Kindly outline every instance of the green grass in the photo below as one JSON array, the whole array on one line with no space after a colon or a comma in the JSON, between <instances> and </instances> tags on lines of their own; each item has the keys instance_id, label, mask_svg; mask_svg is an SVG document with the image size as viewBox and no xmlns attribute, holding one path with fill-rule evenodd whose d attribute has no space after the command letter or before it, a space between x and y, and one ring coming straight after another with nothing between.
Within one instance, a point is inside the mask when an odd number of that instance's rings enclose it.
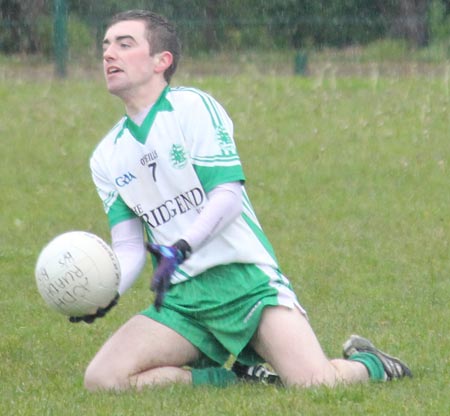
<instances>
[{"instance_id":1,"label":"green grass","mask_svg":"<svg viewBox=\"0 0 450 416\"><path fill-rule=\"evenodd\" d=\"M235 135L248 181L247 189L265 230L274 245L283 270L290 278L328 355L339 356L341 343L353 332L370 337L375 343L406 360L412 367L415 379L392 383L304 390L254 386L242 386L223 389L176 386L126 394L88 394L82 387L83 370L103 341L125 320L152 300L147 287L149 268L108 317L91 326L72 324L45 306L35 287L33 268L39 251L53 236L71 229L88 230L108 239L107 223L89 175L88 160L94 145L123 113L122 104L107 94L102 81L77 78L65 81L0 76L0 137L2 161L0 165L0 261L2 276L0 282L2 326L0 345L0 415L273 415L336 415L353 414L376 415L438 415L449 413L449 335L448 304L450 289L449 235L450 231L449 209L450 205L449 86L446 77L338 77L314 76L306 78L245 73L230 77L213 76L176 78L174 83L194 85L212 93L225 106L235 122Z\"/></svg>"}]
</instances>

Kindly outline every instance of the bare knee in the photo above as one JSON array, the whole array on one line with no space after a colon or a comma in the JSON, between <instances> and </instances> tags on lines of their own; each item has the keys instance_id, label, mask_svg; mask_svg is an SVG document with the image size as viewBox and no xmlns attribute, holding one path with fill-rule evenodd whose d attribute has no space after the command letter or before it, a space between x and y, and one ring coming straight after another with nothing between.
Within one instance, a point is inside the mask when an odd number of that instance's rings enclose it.
<instances>
[{"instance_id":1,"label":"bare knee","mask_svg":"<svg viewBox=\"0 0 450 416\"><path fill-rule=\"evenodd\" d=\"M86 370L84 376L84 387L89 391L106 390L110 389L107 387L106 378L102 377L101 373L92 367L92 365L89 365Z\"/></svg>"},{"instance_id":2,"label":"bare knee","mask_svg":"<svg viewBox=\"0 0 450 416\"><path fill-rule=\"evenodd\" d=\"M95 358L89 365L85 372L84 385L87 390L92 392L109 390L112 391L122 391L130 389L140 390L145 387L149 387L174 383L192 384L192 375L190 371L179 367L169 366L160 367L148 369L136 374L129 374L124 368L118 367L114 367L114 363L108 362L103 364Z\"/></svg>"},{"instance_id":3,"label":"bare knee","mask_svg":"<svg viewBox=\"0 0 450 416\"><path fill-rule=\"evenodd\" d=\"M92 392L96 391L105 390L119 390L121 385L123 387L124 382L111 367L108 367L94 361L92 361L87 368L84 375L84 386L87 390Z\"/></svg>"}]
</instances>

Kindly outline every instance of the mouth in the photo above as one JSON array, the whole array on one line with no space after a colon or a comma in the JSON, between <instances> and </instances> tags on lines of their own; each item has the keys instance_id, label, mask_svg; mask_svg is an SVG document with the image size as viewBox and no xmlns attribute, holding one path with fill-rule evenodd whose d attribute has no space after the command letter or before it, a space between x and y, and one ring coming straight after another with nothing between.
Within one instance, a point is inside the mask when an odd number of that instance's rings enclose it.
<instances>
[{"instance_id":1,"label":"mouth","mask_svg":"<svg viewBox=\"0 0 450 416\"><path fill-rule=\"evenodd\" d=\"M119 68L114 66L113 66L106 68L106 73L108 76L111 75L116 74L124 71Z\"/></svg>"}]
</instances>

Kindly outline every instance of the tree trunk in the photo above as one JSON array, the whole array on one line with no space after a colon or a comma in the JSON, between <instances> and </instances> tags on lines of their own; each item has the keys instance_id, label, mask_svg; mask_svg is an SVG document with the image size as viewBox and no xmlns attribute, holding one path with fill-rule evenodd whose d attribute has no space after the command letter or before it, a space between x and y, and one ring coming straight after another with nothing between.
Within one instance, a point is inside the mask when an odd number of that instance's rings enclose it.
<instances>
[{"instance_id":1,"label":"tree trunk","mask_svg":"<svg viewBox=\"0 0 450 416\"><path fill-rule=\"evenodd\" d=\"M428 41L427 12L430 0L400 0L398 6L399 7L398 24L397 29L400 35L409 41L412 45L421 46L425 46Z\"/></svg>"},{"instance_id":2,"label":"tree trunk","mask_svg":"<svg viewBox=\"0 0 450 416\"><path fill-rule=\"evenodd\" d=\"M211 0L207 2L205 8L205 27L204 29L205 43L208 49L211 50L215 49L219 46L218 43L218 36L217 32L218 28L218 22L219 12L218 8L219 4L219 0Z\"/></svg>"}]
</instances>

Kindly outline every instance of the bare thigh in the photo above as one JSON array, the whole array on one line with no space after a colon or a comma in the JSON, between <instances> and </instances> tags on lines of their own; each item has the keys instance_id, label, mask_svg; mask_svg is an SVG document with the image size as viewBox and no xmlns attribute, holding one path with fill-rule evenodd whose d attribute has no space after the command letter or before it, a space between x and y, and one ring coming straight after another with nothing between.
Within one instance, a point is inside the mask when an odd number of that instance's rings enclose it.
<instances>
[{"instance_id":1,"label":"bare thigh","mask_svg":"<svg viewBox=\"0 0 450 416\"><path fill-rule=\"evenodd\" d=\"M337 376L336 370L325 355L307 319L297 308L291 309L280 306L275 307L268 307L264 310L258 330L252 341L252 346L261 357L273 366L282 379L285 385L291 385L308 386L318 384L335 385Z\"/></svg>"},{"instance_id":2,"label":"bare thigh","mask_svg":"<svg viewBox=\"0 0 450 416\"><path fill-rule=\"evenodd\" d=\"M117 388L126 387L133 378L150 370L165 367L181 367L195 361L200 355L199 350L186 339L173 330L143 315L136 315L115 332L106 342L95 356L87 368L85 378L85 385L103 388Z\"/></svg>"}]
</instances>

